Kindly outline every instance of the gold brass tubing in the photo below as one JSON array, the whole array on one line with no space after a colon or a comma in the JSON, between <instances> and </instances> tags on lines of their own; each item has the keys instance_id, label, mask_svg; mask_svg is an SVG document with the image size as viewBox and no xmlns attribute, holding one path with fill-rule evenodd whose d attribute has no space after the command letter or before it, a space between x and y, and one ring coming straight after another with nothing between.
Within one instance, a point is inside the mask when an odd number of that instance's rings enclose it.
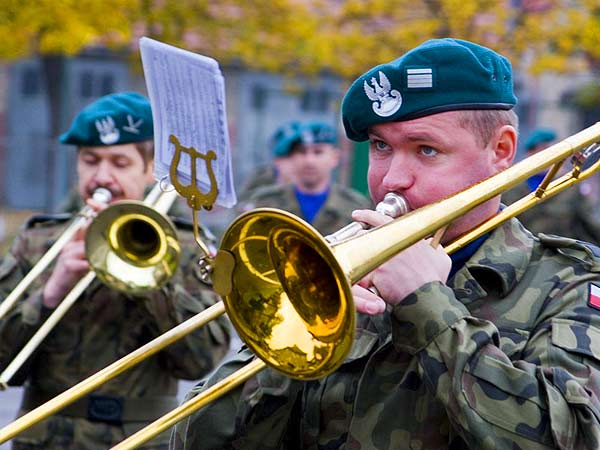
<instances>
[{"instance_id":1,"label":"gold brass tubing","mask_svg":"<svg viewBox=\"0 0 600 450\"><path fill-rule=\"evenodd\" d=\"M64 407L87 394L115 377L161 350L223 314L225 310L223 302L218 302L151 341L62 393L42 405L20 417L10 424L0 430L0 443L5 442L36 423L59 411Z\"/></svg>"},{"instance_id":2,"label":"gold brass tubing","mask_svg":"<svg viewBox=\"0 0 600 450\"><path fill-rule=\"evenodd\" d=\"M268 238L258 249L261 256L268 255L264 260L250 261L252 270L260 266L260 274L272 267L277 270L278 279L286 288L271 295L272 285L264 286L264 293L256 289L250 292L260 300L285 299L287 304L298 295L305 318L322 317L311 300L317 294L339 292L348 303L343 309L352 309L350 317L354 319L354 314L350 286L396 254L418 241L433 234L467 212L536 174L551 165L559 163L579 150L600 140L600 122L592 126L448 198L426 206L358 236L332 246L315 230L303 221L288 213L266 208L251 211L241 216L226 232L226 237L231 231L230 246L223 253L231 252L242 244L233 231L243 230L245 224L252 224ZM260 347L258 353L261 359L251 363L208 390L194 404L193 399L175 410L164 419L160 419L136 433L134 446L130 446L131 440L123 441L115 447L121 450L132 448L141 444L262 369L267 364L275 367L271 354ZM239 303L227 302L228 314L243 340L252 348L255 340L261 341L262 335L253 336L239 332L247 328L250 334L257 331L254 323L247 324L238 315ZM249 295L247 289L254 281L248 268L241 263L241 267L233 266L233 281L237 279L243 283L232 283L238 301ZM335 341L326 339L328 344L334 344L327 350L333 353L354 331L353 320L350 326L336 328L332 331ZM582 177L549 183L551 189L572 185ZM329 307L322 316L328 320L338 319L340 314L338 310ZM133 353L140 359L145 352L153 351L154 342L160 337ZM505 209L517 215L524 202ZM255 307L255 297L251 296L246 312ZM50 402L61 403L67 397L62 394ZM311 278L317 269L323 278L315 280ZM254 234L240 232L241 238L254 236ZM332 281L333 287L317 282ZM0 443L7 436L0 431ZM330 364L327 369L335 371L335 364ZM279 319L281 311L273 307ZM220 314L225 305L220 302ZM312 378L316 378L316 373L308 373ZM162 430L156 430L158 421ZM296 369L294 376L302 374ZM286 369L284 360L281 372ZM294 298L287 298L288 294L293 294ZM339 329L344 333L333 333ZM103 374L110 367L98 373Z\"/></svg>"},{"instance_id":3,"label":"gold brass tubing","mask_svg":"<svg viewBox=\"0 0 600 450\"><path fill-rule=\"evenodd\" d=\"M57 324L64 316L77 300L83 292L95 278L94 272L88 272L71 290L68 294L31 338L0 375L0 389L4 390L8 388L8 384L11 379Z\"/></svg>"},{"instance_id":4,"label":"gold brass tubing","mask_svg":"<svg viewBox=\"0 0 600 450\"><path fill-rule=\"evenodd\" d=\"M111 450L122 450L135 448L151 439L174 425L197 410L208 404L219 397L222 392L226 392L236 387L267 367L266 363L257 358L227 377L221 380L207 389L199 395L192 398L183 403L178 407L161 417L151 424L135 433L111 448Z\"/></svg>"},{"instance_id":5,"label":"gold brass tubing","mask_svg":"<svg viewBox=\"0 0 600 450\"><path fill-rule=\"evenodd\" d=\"M462 248L480 236L492 230L498 226L543 201L563 191L577 183L586 179L595 174L600 168L600 160L575 177L570 172L555 180L544 191L544 197L537 196L537 192L533 192L509 205L496 215L472 230L456 239L445 247L446 252L450 254Z\"/></svg>"},{"instance_id":6,"label":"gold brass tubing","mask_svg":"<svg viewBox=\"0 0 600 450\"><path fill-rule=\"evenodd\" d=\"M547 187L554 178L556 174L564 162L564 159L558 163L554 164L537 187L535 191L535 196L541 198L545 192Z\"/></svg>"},{"instance_id":7,"label":"gold brass tubing","mask_svg":"<svg viewBox=\"0 0 600 450\"><path fill-rule=\"evenodd\" d=\"M63 248L72 238L87 222L94 214L94 210L89 206L85 206L52 246L48 249L40 259L23 278L4 300L0 304L0 319L6 315L35 279L54 261ZM94 194L94 198L104 203L108 203L112 195L107 189L99 188Z\"/></svg>"}]
</instances>

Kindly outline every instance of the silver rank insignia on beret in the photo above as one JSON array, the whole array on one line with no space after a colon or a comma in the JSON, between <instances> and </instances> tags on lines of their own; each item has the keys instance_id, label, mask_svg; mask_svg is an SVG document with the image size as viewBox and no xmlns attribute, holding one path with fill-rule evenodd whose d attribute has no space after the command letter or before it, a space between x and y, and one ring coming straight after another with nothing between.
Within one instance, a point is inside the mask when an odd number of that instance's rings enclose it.
<instances>
[{"instance_id":1,"label":"silver rank insignia on beret","mask_svg":"<svg viewBox=\"0 0 600 450\"><path fill-rule=\"evenodd\" d=\"M372 108L375 113L382 117L388 117L398 111L402 103L402 96L398 90L392 89L390 81L382 71L379 71L379 84L375 77L371 77L372 88L366 80L363 82L364 90L367 96L372 102Z\"/></svg>"},{"instance_id":2,"label":"silver rank insignia on beret","mask_svg":"<svg viewBox=\"0 0 600 450\"><path fill-rule=\"evenodd\" d=\"M431 68L414 68L412 69L407 69L406 74L407 84L407 88L433 88L433 72Z\"/></svg>"},{"instance_id":3,"label":"silver rank insignia on beret","mask_svg":"<svg viewBox=\"0 0 600 450\"><path fill-rule=\"evenodd\" d=\"M128 114L127 117L128 124L122 127L123 130L133 134L139 134L140 132L139 127L144 123L143 119L140 119L136 121L135 122L132 116Z\"/></svg>"},{"instance_id":4,"label":"silver rank insignia on beret","mask_svg":"<svg viewBox=\"0 0 600 450\"><path fill-rule=\"evenodd\" d=\"M106 118L95 121L95 125L99 133L100 140L103 144L108 145L114 144L119 141L120 135L120 131L116 128L115 123L112 117L108 116Z\"/></svg>"},{"instance_id":5,"label":"silver rank insignia on beret","mask_svg":"<svg viewBox=\"0 0 600 450\"><path fill-rule=\"evenodd\" d=\"M314 136L312 131L310 130L304 130L301 134L301 139L303 144L308 145L310 145L315 143L315 136Z\"/></svg>"}]
</instances>

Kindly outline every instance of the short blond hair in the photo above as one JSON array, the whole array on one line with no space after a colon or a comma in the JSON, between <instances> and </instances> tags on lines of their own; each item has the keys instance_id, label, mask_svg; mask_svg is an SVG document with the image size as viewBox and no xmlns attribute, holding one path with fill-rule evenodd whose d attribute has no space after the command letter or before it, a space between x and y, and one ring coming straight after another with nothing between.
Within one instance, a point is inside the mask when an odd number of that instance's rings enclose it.
<instances>
[{"instance_id":1,"label":"short blond hair","mask_svg":"<svg viewBox=\"0 0 600 450\"><path fill-rule=\"evenodd\" d=\"M458 120L460 126L473 132L477 139L479 144L483 147L487 146L497 128L507 125L512 126L518 132L519 121L516 113L512 110L465 110L459 112L459 116Z\"/></svg>"}]
</instances>

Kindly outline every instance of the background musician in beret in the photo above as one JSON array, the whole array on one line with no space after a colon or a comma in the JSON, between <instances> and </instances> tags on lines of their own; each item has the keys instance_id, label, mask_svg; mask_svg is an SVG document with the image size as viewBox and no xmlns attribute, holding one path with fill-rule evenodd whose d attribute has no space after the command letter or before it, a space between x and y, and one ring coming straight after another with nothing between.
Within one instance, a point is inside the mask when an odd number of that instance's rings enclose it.
<instances>
[{"instance_id":1,"label":"background musician in beret","mask_svg":"<svg viewBox=\"0 0 600 450\"><path fill-rule=\"evenodd\" d=\"M243 204L251 197L255 190L268 186L275 185L283 185L292 183L294 175L294 167L288 147L288 140L294 138L300 125L296 120L283 124L276 129L270 139L270 145L272 157L270 164L260 166L256 170L249 178L241 190L239 197L239 202Z\"/></svg>"},{"instance_id":2,"label":"background musician in beret","mask_svg":"<svg viewBox=\"0 0 600 450\"><path fill-rule=\"evenodd\" d=\"M286 157L287 173L291 174L287 183L279 183L255 189L239 207L242 211L258 207L272 207L282 209L301 217L312 225L324 235L330 234L352 221L350 213L355 209L371 207L369 200L358 192L350 188L334 182L334 171L338 166L340 158L340 150L337 146L337 132L332 126L319 122L310 122L297 124L286 128L287 132L279 135L274 146L274 152L280 157Z\"/></svg>"},{"instance_id":3,"label":"background musician in beret","mask_svg":"<svg viewBox=\"0 0 600 450\"><path fill-rule=\"evenodd\" d=\"M96 278L74 304L11 382L25 386L20 415L35 408L213 304L218 298L197 274L197 250L190 222L173 217L182 249L179 268L162 288L140 295L118 291L103 284ZM224 319L205 326L130 369L92 393L67 406L57 414L24 431L12 441L14 450L60 449L105 450L177 406L178 379L197 379L209 372L228 350L230 328ZM59 138L62 143L76 146L79 203L86 203L98 211L104 207L91 197L98 187L110 191L113 203L120 200L142 200L148 185L153 182L153 126L150 104L147 98L133 91L104 96L86 107L76 116L69 130ZM15 306L0 323L0 366L5 367L90 268L84 245L85 229L81 229L64 247L54 263L28 289ZM25 224L0 266L0 291L4 298L56 240L74 216L70 214L35 216ZM144 448L165 450L169 437L165 434L156 438ZM208 240L207 230L200 231Z\"/></svg>"}]
</instances>

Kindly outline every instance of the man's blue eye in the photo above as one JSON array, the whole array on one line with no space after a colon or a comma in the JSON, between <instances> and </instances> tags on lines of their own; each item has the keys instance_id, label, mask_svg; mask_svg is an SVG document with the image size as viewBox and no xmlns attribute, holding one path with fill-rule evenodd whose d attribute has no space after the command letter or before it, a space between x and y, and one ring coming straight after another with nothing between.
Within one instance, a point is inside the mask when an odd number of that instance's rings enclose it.
<instances>
[{"instance_id":1,"label":"man's blue eye","mask_svg":"<svg viewBox=\"0 0 600 450\"><path fill-rule=\"evenodd\" d=\"M381 141L378 140L373 143L376 150L385 150L389 147L388 146L385 142Z\"/></svg>"},{"instance_id":2,"label":"man's blue eye","mask_svg":"<svg viewBox=\"0 0 600 450\"><path fill-rule=\"evenodd\" d=\"M421 153L425 156L431 157L436 156L439 152L435 149L431 147L429 147L423 146L425 147L421 147Z\"/></svg>"}]
</instances>

